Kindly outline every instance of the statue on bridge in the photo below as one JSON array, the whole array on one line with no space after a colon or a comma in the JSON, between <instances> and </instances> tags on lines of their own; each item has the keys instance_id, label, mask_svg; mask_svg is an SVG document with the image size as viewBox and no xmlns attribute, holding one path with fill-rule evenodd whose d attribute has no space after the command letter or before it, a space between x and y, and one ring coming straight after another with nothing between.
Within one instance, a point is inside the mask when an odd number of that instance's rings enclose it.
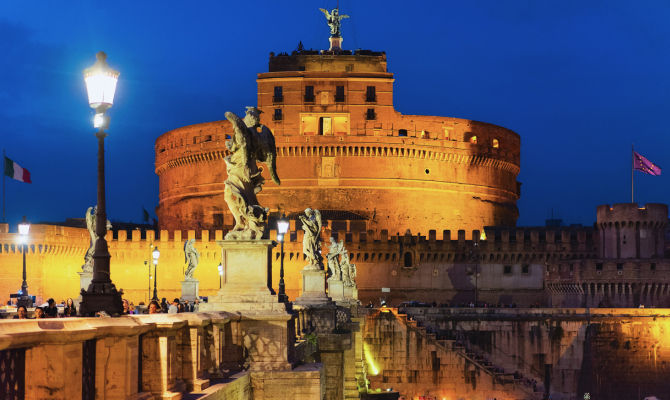
<instances>
[{"instance_id":1,"label":"statue on bridge","mask_svg":"<svg viewBox=\"0 0 670 400\"><path fill-rule=\"evenodd\" d=\"M303 244L303 252L309 263L306 269L317 270L323 269L320 240L320 236L322 228L322 224L321 215L319 211L315 209L307 208L304 215L299 216L304 231Z\"/></svg>"},{"instance_id":2,"label":"statue on bridge","mask_svg":"<svg viewBox=\"0 0 670 400\"><path fill-rule=\"evenodd\" d=\"M256 196L261 190L265 180L261 174L263 170L256 165L258 161L263 162L267 165L272 180L279 186L280 180L276 171L276 149L274 136L269 128L260 124L260 110L255 107L247 107L246 115L243 120L231 112L226 112L225 116L232 124L234 132L231 139L226 142L226 146L231 154L223 158L227 166L227 179L224 183L224 198L235 220L235 225L231 231L226 234L225 240L255 240L263 237L267 224L267 217L268 209L260 206Z\"/></svg>"},{"instance_id":3,"label":"statue on bridge","mask_svg":"<svg viewBox=\"0 0 670 400\"><path fill-rule=\"evenodd\" d=\"M184 248L185 262L187 263L187 267L184 276L184 280L194 280L193 275L194 271L199 263L200 254L194 246L195 239L191 239L186 241L185 240Z\"/></svg>"},{"instance_id":4,"label":"statue on bridge","mask_svg":"<svg viewBox=\"0 0 670 400\"><path fill-rule=\"evenodd\" d=\"M92 273L93 271L93 255L95 247L95 243L98 237L96 233L96 216L97 206L93 206L88 208L85 215L86 226L90 236L90 245L85 255L85 262L82 267L82 271ZM106 222L107 224L106 229L111 231L112 227L111 221L107 220Z\"/></svg>"}]
</instances>

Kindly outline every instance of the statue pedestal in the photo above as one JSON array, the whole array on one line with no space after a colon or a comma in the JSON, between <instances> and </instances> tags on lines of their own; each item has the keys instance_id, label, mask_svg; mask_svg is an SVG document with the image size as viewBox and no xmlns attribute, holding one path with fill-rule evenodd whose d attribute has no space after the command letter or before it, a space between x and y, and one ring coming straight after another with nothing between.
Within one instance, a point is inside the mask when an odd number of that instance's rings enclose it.
<instances>
[{"instance_id":1,"label":"statue pedestal","mask_svg":"<svg viewBox=\"0 0 670 400\"><path fill-rule=\"evenodd\" d=\"M328 294L331 299L336 302L344 300L345 295L344 294L344 288L343 281L330 278L328 281Z\"/></svg>"},{"instance_id":2,"label":"statue pedestal","mask_svg":"<svg viewBox=\"0 0 670 400\"><path fill-rule=\"evenodd\" d=\"M181 295L181 299L186 300L192 303L198 298L199 281L195 279L181 281L181 288L182 286Z\"/></svg>"},{"instance_id":3,"label":"statue pedestal","mask_svg":"<svg viewBox=\"0 0 670 400\"><path fill-rule=\"evenodd\" d=\"M358 292L356 287L345 286L344 289L344 298L348 300L358 300Z\"/></svg>"},{"instance_id":4,"label":"statue pedestal","mask_svg":"<svg viewBox=\"0 0 670 400\"><path fill-rule=\"evenodd\" d=\"M240 333L233 338L234 345L245 350L250 363L249 369L253 371L267 371L290 370L295 361L295 326L294 315L287 311L287 304L278 302L277 296L271 288L271 250L277 244L271 240L225 240L216 242L222 247L223 285L216 295L210 296L207 303L200 303L199 311L223 311L240 314L240 318L234 322Z\"/></svg>"},{"instance_id":5,"label":"statue pedestal","mask_svg":"<svg viewBox=\"0 0 670 400\"><path fill-rule=\"evenodd\" d=\"M343 40L342 37L336 37L330 36L332 37L329 37L330 46L329 51L342 51L342 49L341 45Z\"/></svg>"},{"instance_id":6,"label":"statue pedestal","mask_svg":"<svg viewBox=\"0 0 670 400\"><path fill-rule=\"evenodd\" d=\"M77 308L78 310L79 308L79 304L81 303L82 299L81 290L82 290L86 291L88 288L92 280L93 272L84 271L78 272L77 273L80 277L80 293L77 299L73 299Z\"/></svg>"},{"instance_id":7,"label":"statue pedestal","mask_svg":"<svg viewBox=\"0 0 670 400\"><path fill-rule=\"evenodd\" d=\"M332 302L325 292L325 271L321 269L310 269L310 266L306 266L301 272L303 279L303 290L301 296L295 299L293 303L305 306L326 304Z\"/></svg>"},{"instance_id":8,"label":"statue pedestal","mask_svg":"<svg viewBox=\"0 0 670 400\"><path fill-rule=\"evenodd\" d=\"M201 303L199 311L210 311L247 312L264 312L287 313L286 304L278 302L278 298L271 288L271 250L277 244L271 240L223 240L216 243L222 247L223 284L221 288L216 295L209 297L208 303Z\"/></svg>"},{"instance_id":9,"label":"statue pedestal","mask_svg":"<svg viewBox=\"0 0 670 400\"><path fill-rule=\"evenodd\" d=\"M87 290L92 280L93 274L93 272L83 271L81 272L77 272L77 273L80 277L80 289Z\"/></svg>"}]
</instances>

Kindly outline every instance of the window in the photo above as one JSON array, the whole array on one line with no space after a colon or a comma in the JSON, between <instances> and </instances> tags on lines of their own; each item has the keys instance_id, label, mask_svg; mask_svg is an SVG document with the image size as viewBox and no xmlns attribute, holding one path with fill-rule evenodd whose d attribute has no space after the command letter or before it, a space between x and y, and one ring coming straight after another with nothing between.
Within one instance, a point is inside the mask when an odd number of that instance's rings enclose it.
<instances>
[{"instance_id":1,"label":"window","mask_svg":"<svg viewBox=\"0 0 670 400\"><path fill-rule=\"evenodd\" d=\"M399 129L398 132L398 136L402 137L406 137L407 135L407 130L405 129Z\"/></svg>"},{"instance_id":2,"label":"window","mask_svg":"<svg viewBox=\"0 0 670 400\"><path fill-rule=\"evenodd\" d=\"M349 134L349 128L348 117L344 116L337 116L333 118L333 125L332 129L334 134L337 135L345 135Z\"/></svg>"},{"instance_id":3,"label":"window","mask_svg":"<svg viewBox=\"0 0 670 400\"><path fill-rule=\"evenodd\" d=\"M528 264L524 264L523 266L522 264L522 273L525 274L529 274L529 266Z\"/></svg>"},{"instance_id":4,"label":"window","mask_svg":"<svg viewBox=\"0 0 670 400\"><path fill-rule=\"evenodd\" d=\"M409 252L405 252L403 257L404 265L405 268L411 268L413 264L412 254Z\"/></svg>"},{"instance_id":5,"label":"window","mask_svg":"<svg viewBox=\"0 0 670 400\"><path fill-rule=\"evenodd\" d=\"M656 263L651 263L650 268L653 271L657 270L656 269Z\"/></svg>"},{"instance_id":6,"label":"window","mask_svg":"<svg viewBox=\"0 0 670 400\"><path fill-rule=\"evenodd\" d=\"M366 119L369 120L375 120L376 118L375 110L372 108L368 108L366 114Z\"/></svg>"},{"instance_id":7,"label":"window","mask_svg":"<svg viewBox=\"0 0 670 400\"><path fill-rule=\"evenodd\" d=\"M624 266L623 263L617 263L617 270L619 271L623 270Z\"/></svg>"},{"instance_id":8,"label":"window","mask_svg":"<svg viewBox=\"0 0 670 400\"><path fill-rule=\"evenodd\" d=\"M470 137L469 142L472 144L477 144L478 140L477 136L475 135L474 135Z\"/></svg>"},{"instance_id":9,"label":"window","mask_svg":"<svg viewBox=\"0 0 670 400\"><path fill-rule=\"evenodd\" d=\"M281 86L276 86L275 85L274 90L273 102L283 102L283 87Z\"/></svg>"},{"instance_id":10,"label":"window","mask_svg":"<svg viewBox=\"0 0 670 400\"><path fill-rule=\"evenodd\" d=\"M602 271L603 269L603 263L596 263L596 270L598 271Z\"/></svg>"},{"instance_id":11,"label":"window","mask_svg":"<svg viewBox=\"0 0 670 400\"><path fill-rule=\"evenodd\" d=\"M335 102L343 102L345 101L344 86L338 86L336 87Z\"/></svg>"},{"instance_id":12,"label":"window","mask_svg":"<svg viewBox=\"0 0 670 400\"><path fill-rule=\"evenodd\" d=\"M331 135L332 133L332 121L330 117L321 117L320 119L319 134L322 135Z\"/></svg>"},{"instance_id":13,"label":"window","mask_svg":"<svg viewBox=\"0 0 670 400\"><path fill-rule=\"evenodd\" d=\"M377 101L376 96L376 90L375 86L367 86L366 91L366 102L375 102Z\"/></svg>"},{"instance_id":14,"label":"window","mask_svg":"<svg viewBox=\"0 0 670 400\"><path fill-rule=\"evenodd\" d=\"M499 148L499 140L495 138L493 139L492 140L492 147L495 148Z\"/></svg>"},{"instance_id":15,"label":"window","mask_svg":"<svg viewBox=\"0 0 670 400\"><path fill-rule=\"evenodd\" d=\"M510 265L504 265L503 269L503 273L506 275L511 275L512 273L512 266Z\"/></svg>"},{"instance_id":16,"label":"window","mask_svg":"<svg viewBox=\"0 0 670 400\"><path fill-rule=\"evenodd\" d=\"M282 120L283 118L282 109L280 108L276 108L275 107L274 112L273 120L278 121Z\"/></svg>"},{"instance_id":17,"label":"window","mask_svg":"<svg viewBox=\"0 0 670 400\"><path fill-rule=\"evenodd\" d=\"M318 129L319 119L315 116L302 116L301 130L303 135L317 135Z\"/></svg>"},{"instance_id":18,"label":"window","mask_svg":"<svg viewBox=\"0 0 670 400\"><path fill-rule=\"evenodd\" d=\"M315 101L314 90L314 86L305 86L305 90L304 99L305 102L313 102Z\"/></svg>"}]
</instances>

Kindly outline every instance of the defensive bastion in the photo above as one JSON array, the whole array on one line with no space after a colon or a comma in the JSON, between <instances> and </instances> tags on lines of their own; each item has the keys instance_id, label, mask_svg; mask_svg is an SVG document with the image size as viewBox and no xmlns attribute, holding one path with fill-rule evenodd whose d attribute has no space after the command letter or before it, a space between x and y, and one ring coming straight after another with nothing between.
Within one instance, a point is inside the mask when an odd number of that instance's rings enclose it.
<instances>
[{"instance_id":1,"label":"defensive bastion","mask_svg":"<svg viewBox=\"0 0 670 400\"><path fill-rule=\"evenodd\" d=\"M520 184L516 181L520 163L520 140L517 134L500 126L464 119L402 114L393 107L393 74L387 71L386 54L368 51L334 53L297 50L291 54L270 55L269 72L258 74L258 108L263 111L262 122L274 132L277 149L277 167L283 184L276 186L265 172L266 183L259 197L260 203L278 213L294 214L310 207L319 209L339 220L358 218L367 222L368 228L392 233L425 232L435 228L470 231L488 226L514 226L518 215L516 201L520 195ZM233 225L223 197L226 168L223 158L228 154L224 141L233 133L229 121L216 121L183 127L162 134L156 141L156 173L159 178L159 204L157 211L160 228L169 230L186 229L220 229Z\"/></svg>"}]
</instances>

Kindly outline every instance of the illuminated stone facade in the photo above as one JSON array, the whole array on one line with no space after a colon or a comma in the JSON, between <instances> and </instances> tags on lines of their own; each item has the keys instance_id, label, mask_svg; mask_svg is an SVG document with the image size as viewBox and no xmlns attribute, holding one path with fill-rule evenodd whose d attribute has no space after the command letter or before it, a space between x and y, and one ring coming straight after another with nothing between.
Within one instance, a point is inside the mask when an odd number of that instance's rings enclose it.
<instances>
[{"instance_id":1,"label":"illuminated stone facade","mask_svg":"<svg viewBox=\"0 0 670 400\"><path fill-rule=\"evenodd\" d=\"M520 137L510 130L490 124L464 119L402 114L393 107L393 73L387 72L386 54L366 51L336 53L304 51L291 54L270 55L269 72L258 74L258 108L263 111L262 122L274 132L278 152L277 166L282 183L279 187L266 178L266 184L259 196L260 203L274 211L292 214L310 207L330 211L336 220L338 212L352 213L365 222L359 229L387 230L392 234L410 232L426 234L430 229L473 230L489 226L514 226L518 215L516 201L520 195L520 185L516 180L520 163ZM223 200L223 182L227 178L223 158L227 152L224 139L233 132L227 120L181 127L161 135L156 141L156 172L159 177L159 204L157 212L161 229L228 229L233 221Z\"/></svg>"},{"instance_id":2,"label":"illuminated stone facade","mask_svg":"<svg viewBox=\"0 0 670 400\"><path fill-rule=\"evenodd\" d=\"M670 306L670 263L665 256L666 247L664 235L667 218L667 205L649 204L642 208L632 204L599 207L596 227L486 229L486 240L480 238L480 231L471 232L472 240L466 239L466 231L429 231L427 235L390 235L387 231L355 230L349 220L341 230L325 228L321 238L326 241L331 235L343 240L358 271L357 282L359 298L364 304L384 298L391 304L414 300L432 303L467 304L476 301L497 304L572 306ZM131 302L148 301L152 288L151 248L157 245L161 253L157 271L159 297L178 298L184 271L183 241L196 237L196 231L152 232L135 230L129 235L124 231L108 232L112 279ZM78 296L80 267L89 244L86 229L39 225L33 225L27 262L29 292L43 300L51 296L58 300ZM222 261L221 248L215 241L223 238L223 231L204 231L194 244L202 256L194 277L200 281L200 296L212 296L218 291L220 279L217 267ZM0 263L3 267L0 276L0 291L15 293L21 286L21 260L16 233L7 233L7 225L0 225ZM306 263L302 249L303 233L292 220L285 244L285 275L286 291L292 301L301 295L302 283L300 272ZM272 250L272 287L278 288L280 256L278 246ZM269 237L276 240L276 231L272 230ZM334 221L325 221L329 228Z\"/></svg>"}]
</instances>

